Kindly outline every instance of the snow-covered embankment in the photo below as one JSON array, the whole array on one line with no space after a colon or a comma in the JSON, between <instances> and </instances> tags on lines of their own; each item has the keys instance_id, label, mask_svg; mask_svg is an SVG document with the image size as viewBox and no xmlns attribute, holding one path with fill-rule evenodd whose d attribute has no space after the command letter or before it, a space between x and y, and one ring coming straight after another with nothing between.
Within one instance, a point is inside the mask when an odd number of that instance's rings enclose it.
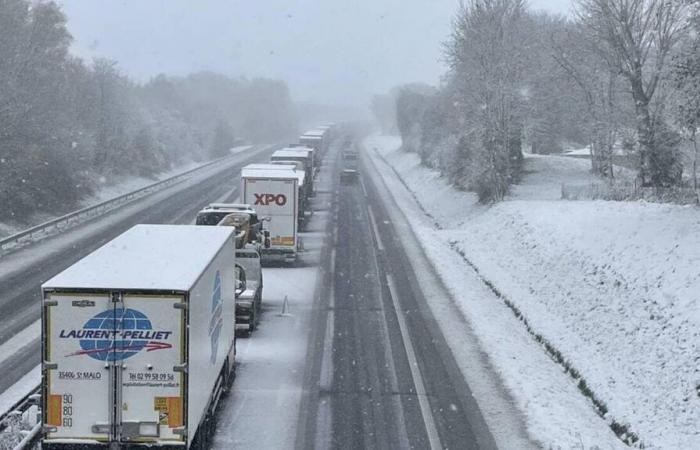
<instances>
[{"instance_id":1,"label":"snow-covered embankment","mask_svg":"<svg viewBox=\"0 0 700 450\"><path fill-rule=\"evenodd\" d=\"M528 419L528 431L545 445L566 446L574 444L579 434L584 445L607 445L609 438L604 430L596 437L581 417L556 417L578 402L571 395L586 399L592 409L604 413L608 424L635 432L645 446L663 448L700 448L700 224L700 211L697 207L598 201L571 202L555 200L561 180L585 181L589 176L586 161L556 157L526 157L526 177L507 201L491 207L477 205L474 195L451 188L436 172L421 166L417 156L397 150L401 142L394 137L372 136L364 144L416 231L438 223L441 230L417 233L440 274L469 320L478 322L475 312L489 299L476 299L460 286L464 278L477 275L490 285L496 303L507 304L514 316L519 314L518 327L527 328L539 352L546 346L560 368L568 368L569 389L557 389L518 378L524 374L545 383L547 368L526 367L526 354L512 354L519 362L508 361L508 351L497 344L511 331L474 324L486 351ZM411 196L400 195L399 190L408 190Z\"/></svg>"}]
</instances>

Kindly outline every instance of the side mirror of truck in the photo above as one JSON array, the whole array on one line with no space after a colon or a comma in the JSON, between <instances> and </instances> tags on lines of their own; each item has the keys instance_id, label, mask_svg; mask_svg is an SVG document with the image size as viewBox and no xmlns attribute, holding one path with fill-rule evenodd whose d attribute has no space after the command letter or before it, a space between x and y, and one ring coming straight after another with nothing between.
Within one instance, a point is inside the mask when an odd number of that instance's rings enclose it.
<instances>
[{"instance_id":1,"label":"side mirror of truck","mask_svg":"<svg viewBox=\"0 0 700 450\"><path fill-rule=\"evenodd\" d=\"M270 233L268 230L264 230L263 235L264 233L264 248L269 249L271 246Z\"/></svg>"}]
</instances>

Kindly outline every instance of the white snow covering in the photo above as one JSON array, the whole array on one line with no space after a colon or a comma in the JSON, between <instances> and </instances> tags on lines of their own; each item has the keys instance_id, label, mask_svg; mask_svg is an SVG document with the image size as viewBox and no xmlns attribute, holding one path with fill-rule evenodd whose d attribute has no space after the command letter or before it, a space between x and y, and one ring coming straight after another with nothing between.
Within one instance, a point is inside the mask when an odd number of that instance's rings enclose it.
<instances>
[{"instance_id":1,"label":"white snow covering","mask_svg":"<svg viewBox=\"0 0 700 450\"><path fill-rule=\"evenodd\" d=\"M316 129L310 130L304 133L301 137L304 138L322 137L327 133L328 129L326 128L320 128Z\"/></svg>"},{"instance_id":2,"label":"white snow covering","mask_svg":"<svg viewBox=\"0 0 700 450\"><path fill-rule=\"evenodd\" d=\"M325 230L328 214L317 210L307 227L307 231L300 233L304 249L300 255L303 265L294 267L264 268L263 311L260 324L251 337L237 340L237 375L231 394L225 402L219 414L213 448L218 449L244 448L259 449L276 449L293 448L296 436L299 414L316 414L316 411L299 412L305 382L306 356L312 323L315 291L319 274L318 262L323 245L325 233L317 230ZM325 192L316 196L313 200L316 209L329 209L332 175L329 165L321 170L318 182Z\"/></svg>"},{"instance_id":3,"label":"white snow covering","mask_svg":"<svg viewBox=\"0 0 700 450\"><path fill-rule=\"evenodd\" d=\"M4 362L13 356L24 347L32 344L34 340L38 340L40 338L41 326L41 321L37 320L29 326L9 339L0 346L0 367L2 367Z\"/></svg>"},{"instance_id":4,"label":"white snow covering","mask_svg":"<svg viewBox=\"0 0 700 450\"><path fill-rule=\"evenodd\" d=\"M608 406L607 420L629 425L647 448L700 448L700 232L700 210L696 207L652 204L641 202L557 201L561 181L588 180L589 161L553 156L527 155L525 179L508 200L492 207L478 205L473 194L452 189L436 172L419 165L418 156L398 150L400 139L373 135L365 145L447 286L452 292L527 419L528 431L546 446L615 446L620 444L576 388L574 380L560 373L553 364L533 365L537 358L533 351L544 353L540 345L523 346L513 342L516 327L524 331L525 325L511 314L510 326L496 316L505 303L491 294L490 299L471 294L487 290L473 282L475 271L457 252L462 252L481 275L523 314L533 332L550 342L581 375L598 399ZM373 149L377 149L401 176L400 180ZM492 327L483 324L483 317L493 318Z\"/></svg>"},{"instance_id":5,"label":"white snow covering","mask_svg":"<svg viewBox=\"0 0 700 450\"><path fill-rule=\"evenodd\" d=\"M305 173L302 170L299 174L292 165L264 164L251 164L241 169L241 178L264 178L287 179L295 179L302 181Z\"/></svg>"},{"instance_id":6,"label":"white snow covering","mask_svg":"<svg viewBox=\"0 0 700 450\"><path fill-rule=\"evenodd\" d=\"M82 207L88 207L120 196L137 190L162 180L175 176L193 169L202 165L202 163L188 162L174 169L160 173L156 177L152 178L134 176L126 177L118 181L108 183L105 181L94 195L80 202Z\"/></svg>"},{"instance_id":7,"label":"white snow covering","mask_svg":"<svg viewBox=\"0 0 700 450\"><path fill-rule=\"evenodd\" d=\"M107 181L106 179L98 180L101 184L96 193L80 202L79 208L83 208L98 204L143 188L157 182L183 173L208 164L207 162L198 162L188 161L170 170L162 172L151 178L135 176L129 176L116 180ZM0 223L0 237L8 236L20 232L29 227L26 225L19 225ZM42 213L32 217L29 222L30 226L42 223L57 217ZM231 147L230 152L235 155L249 150L255 146L250 145Z\"/></svg>"},{"instance_id":8,"label":"white snow covering","mask_svg":"<svg viewBox=\"0 0 700 450\"><path fill-rule=\"evenodd\" d=\"M58 288L112 289L143 289L187 291L194 285L209 264L223 247L235 234L234 227L207 227L188 225L149 225L139 224L130 229L61 272L42 285L43 289Z\"/></svg>"},{"instance_id":9,"label":"white snow covering","mask_svg":"<svg viewBox=\"0 0 700 450\"><path fill-rule=\"evenodd\" d=\"M296 435L296 427L304 381L305 358L313 297L318 267L292 268L264 268L263 313L261 323L251 338L237 339L237 375L231 395L219 414L217 430L213 448L218 449L245 448L270 449L292 448ZM280 315L286 295L288 303L288 314Z\"/></svg>"},{"instance_id":10,"label":"white snow covering","mask_svg":"<svg viewBox=\"0 0 700 450\"><path fill-rule=\"evenodd\" d=\"M0 394L0 414L8 411L14 405L23 398L33 389L39 385L41 380L41 366L37 365L28 373L24 376L16 383Z\"/></svg>"}]
</instances>

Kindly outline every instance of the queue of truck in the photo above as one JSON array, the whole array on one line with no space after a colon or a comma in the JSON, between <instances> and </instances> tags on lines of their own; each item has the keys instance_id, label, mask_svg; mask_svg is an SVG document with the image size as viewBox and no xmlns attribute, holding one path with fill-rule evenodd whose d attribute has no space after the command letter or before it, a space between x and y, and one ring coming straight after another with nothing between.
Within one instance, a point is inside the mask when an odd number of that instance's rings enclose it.
<instances>
[{"instance_id":1,"label":"queue of truck","mask_svg":"<svg viewBox=\"0 0 700 450\"><path fill-rule=\"evenodd\" d=\"M42 284L42 448L58 449L95 448L208 448L213 433L217 406L235 378L236 336L252 334L259 322L263 299L263 262L296 262L301 247L299 232L311 215L310 198L314 196L314 181L335 127L323 126L301 135L299 142L274 153L267 164L250 164L241 170L241 203L213 203L198 212L194 225L137 225Z\"/></svg>"}]
</instances>

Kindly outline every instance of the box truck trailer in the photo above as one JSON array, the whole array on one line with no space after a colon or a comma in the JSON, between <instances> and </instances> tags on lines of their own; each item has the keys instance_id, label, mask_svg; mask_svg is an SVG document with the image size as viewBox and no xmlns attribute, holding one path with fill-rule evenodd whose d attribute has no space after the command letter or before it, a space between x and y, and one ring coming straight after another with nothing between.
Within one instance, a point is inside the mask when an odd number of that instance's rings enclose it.
<instances>
[{"instance_id":1,"label":"box truck trailer","mask_svg":"<svg viewBox=\"0 0 700 450\"><path fill-rule=\"evenodd\" d=\"M297 188L298 190L297 199L297 223L298 227L302 227L306 219L311 215L310 204L310 187L308 183L308 177L304 168L304 163L297 161L273 161L263 164L250 164L246 167L249 172L257 170L263 171L278 170L288 174L291 169L298 180Z\"/></svg>"},{"instance_id":2,"label":"box truck trailer","mask_svg":"<svg viewBox=\"0 0 700 450\"><path fill-rule=\"evenodd\" d=\"M283 161L294 161L303 163L305 172L309 176L307 177L311 192L313 192L313 179L318 168L315 162L314 156L315 152L313 148L305 146L301 146L297 147L288 147L275 151L270 157L270 162Z\"/></svg>"},{"instance_id":3,"label":"box truck trailer","mask_svg":"<svg viewBox=\"0 0 700 450\"><path fill-rule=\"evenodd\" d=\"M42 331L42 448L126 448L149 447L186 449L194 446L205 447L212 434L215 411L221 395L227 390L234 377L235 339L235 300L237 285L235 277L235 230L230 227L212 227L165 225L137 225L95 251L43 284Z\"/></svg>"},{"instance_id":4,"label":"box truck trailer","mask_svg":"<svg viewBox=\"0 0 700 450\"><path fill-rule=\"evenodd\" d=\"M242 202L249 204L255 209L260 217L268 221L267 228L270 234L270 247L262 250L262 256L264 260L275 260L289 262L295 261L297 257L300 193L299 183L300 175L293 166L266 164L255 164L244 167L241 172L241 198Z\"/></svg>"}]
</instances>

